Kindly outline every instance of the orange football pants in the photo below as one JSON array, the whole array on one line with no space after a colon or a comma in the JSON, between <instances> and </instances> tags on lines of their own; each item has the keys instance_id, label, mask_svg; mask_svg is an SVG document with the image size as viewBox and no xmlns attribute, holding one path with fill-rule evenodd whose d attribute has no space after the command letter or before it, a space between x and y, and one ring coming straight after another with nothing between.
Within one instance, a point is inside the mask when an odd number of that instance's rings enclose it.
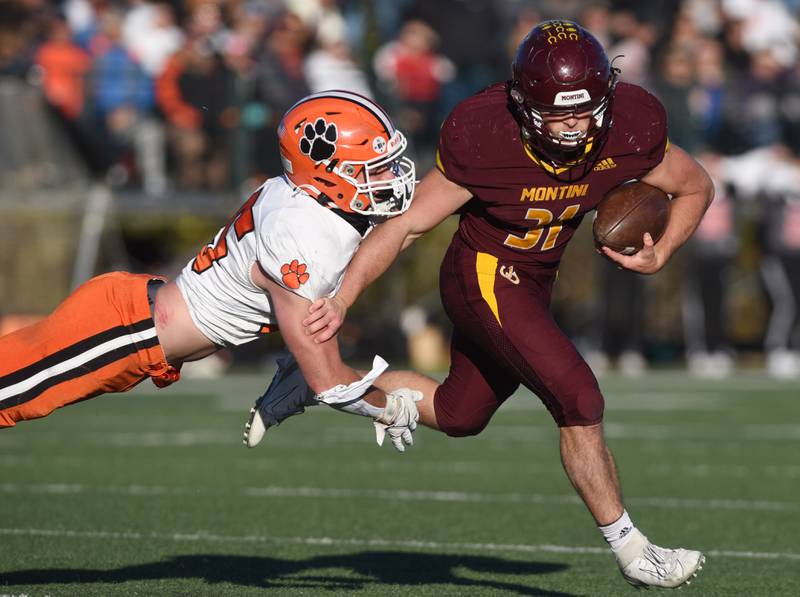
<instances>
[{"instance_id":1,"label":"orange football pants","mask_svg":"<svg viewBox=\"0 0 800 597\"><path fill-rule=\"evenodd\" d=\"M150 376L159 388L178 379L177 371L167 363L157 337L148 297L148 281L161 279L152 275L115 272L93 278L78 288L49 316L40 322L0 337L0 428L13 426L19 421L42 417L61 407L105 393L127 391Z\"/></svg>"}]
</instances>

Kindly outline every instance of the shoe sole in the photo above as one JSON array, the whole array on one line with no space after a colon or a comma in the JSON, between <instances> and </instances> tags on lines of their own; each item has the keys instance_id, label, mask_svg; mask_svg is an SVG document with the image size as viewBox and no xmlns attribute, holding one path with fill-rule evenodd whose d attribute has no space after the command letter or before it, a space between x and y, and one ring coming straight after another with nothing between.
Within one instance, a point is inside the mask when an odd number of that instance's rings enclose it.
<instances>
[{"instance_id":1,"label":"shoe sole","mask_svg":"<svg viewBox=\"0 0 800 597\"><path fill-rule=\"evenodd\" d=\"M255 448L262 440L268 428L258 414L258 410L255 406L250 409L250 416L243 432L243 444L249 448Z\"/></svg>"},{"instance_id":2,"label":"shoe sole","mask_svg":"<svg viewBox=\"0 0 800 597\"><path fill-rule=\"evenodd\" d=\"M703 569L703 565L705 564L706 560L705 555L702 555L695 569L692 573L690 577L689 577L680 585L674 588L682 589L685 586L691 585L692 579L696 578L699 572Z\"/></svg>"}]
</instances>

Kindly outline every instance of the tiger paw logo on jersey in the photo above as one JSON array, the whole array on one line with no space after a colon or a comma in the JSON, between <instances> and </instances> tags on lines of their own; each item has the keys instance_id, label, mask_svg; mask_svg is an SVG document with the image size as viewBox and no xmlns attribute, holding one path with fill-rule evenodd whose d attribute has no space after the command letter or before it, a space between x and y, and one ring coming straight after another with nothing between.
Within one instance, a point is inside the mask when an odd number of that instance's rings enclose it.
<instances>
[{"instance_id":1,"label":"tiger paw logo on jersey","mask_svg":"<svg viewBox=\"0 0 800 597\"><path fill-rule=\"evenodd\" d=\"M316 162L320 162L331 158L334 154L336 150L336 142L338 138L338 131L335 123L328 124L325 119L320 117L313 124L307 123L304 128L303 136L300 141L300 148L303 153L307 155Z\"/></svg>"},{"instance_id":2,"label":"tiger paw logo on jersey","mask_svg":"<svg viewBox=\"0 0 800 597\"><path fill-rule=\"evenodd\" d=\"M300 263L296 258L289 263L283 264L281 267L282 280L285 286L291 289L297 289L303 284L307 282L310 276L307 272L307 268L306 264Z\"/></svg>"}]
</instances>

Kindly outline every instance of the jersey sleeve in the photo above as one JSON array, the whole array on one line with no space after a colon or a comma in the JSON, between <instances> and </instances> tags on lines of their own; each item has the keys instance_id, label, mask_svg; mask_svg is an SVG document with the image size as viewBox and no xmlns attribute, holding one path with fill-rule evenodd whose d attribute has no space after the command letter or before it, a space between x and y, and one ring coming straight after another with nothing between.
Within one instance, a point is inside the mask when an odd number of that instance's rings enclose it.
<instances>
[{"instance_id":1,"label":"jersey sleeve","mask_svg":"<svg viewBox=\"0 0 800 597\"><path fill-rule=\"evenodd\" d=\"M436 167L451 181L466 188L470 186L469 174L470 170L469 166L464 159L468 154L465 150L468 145L465 128L461 126L460 111L457 107L448 117L441 127L436 159Z\"/></svg>"},{"instance_id":2,"label":"jersey sleeve","mask_svg":"<svg viewBox=\"0 0 800 597\"><path fill-rule=\"evenodd\" d=\"M505 138L505 127L509 122L507 110L507 95L504 83L497 83L458 103L445 120L441 127L437 152L436 166L449 180L476 193L485 187L494 185L497 167L508 150L508 144L498 141Z\"/></svg>"},{"instance_id":3,"label":"jersey sleeve","mask_svg":"<svg viewBox=\"0 0 800 597\"><path fill-rule=\"evenodd\" d=\"M311 301L332 295L338 288L349 258L344 259L342 243L338 235L317 218L311 217L305 210L283 209L270 215L261 230L258 245L257 257L260 267L274 281L290 291Z\"/></svg>"},{"instance_id":4,"label":"jersey sleeve","mask_svg":"<svg viewBox=\"0 0 800 597\"><path fill-rule=\"evenodd\" d=\"M667 116L664 106L658 98L643 89L639 88L638 92L636 113L629 126L638 142L635 146L636 159L643 175L657 166L663 159L669 147Z\"/></svg>"}]
</instances>

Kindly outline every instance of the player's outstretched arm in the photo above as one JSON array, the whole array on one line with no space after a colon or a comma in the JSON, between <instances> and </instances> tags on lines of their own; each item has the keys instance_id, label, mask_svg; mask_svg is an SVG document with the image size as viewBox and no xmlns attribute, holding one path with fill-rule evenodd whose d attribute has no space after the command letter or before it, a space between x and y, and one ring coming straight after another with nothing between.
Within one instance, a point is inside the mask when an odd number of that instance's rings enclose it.
<instances>
[{"instance_id":1,"label":"player's outstretched arm","mask_svg":"<svg viewBox=\"0 0 800 597\"><path fill-rule=\"evenodd\" d=\"M256 281L261 287L269 293L282 337L288 350L293 354L299 365L304 378L313 392L318 393L340 384L348 384L361 378L356 372L342 361L337 342L331 342L321 345L315 343L305 332L302 322L311 301L288 290L265 275Z\"/></svg>"},{"instance_id":2,"label":"player's outstretched arm","mask_svg":"<svg viewBox=\"0 0 800 597\"><path fill-rule=\"evenodd\" d=\"M634 255L628 256L612 251L605 246L602 250L607 256L624 268L644 274L651 274L660 270L668 261L674 252L687 241L699 224L714 195L713 183L701 165L678 146L672 144L661 162L640 180L657 187L672 195L669 220L663 235L655 244L649 234L645 234L643 249Z\"/></svg>"},{"instance_id":3,"label":"player's outstretched arm","mask_svg":"<svg viewBox=\"0 0 800 597\"><path fill-rule=\"evenodd\" d=\"M269 293L280 330L287 347L294 357L308 386L315 394L314 399L340 410L372 418L375 426L377 443L381 446L387 434L396 450L404 452L406 445L413 445L412 433L416 429L419 416L415 403L423 398L422 393L408 388L398 388L386 393L374 387L371 382L389 365L376 355L373 365L373 370L363 377L341 361L337 342L316 343L304 331L301 321L309 306L308 300L286 289L260 271L254 278L259 286ZM245 430L245 439L248 446L252 447L260 441L267 426L258 411L261 407L258 401ZM261 434L253 441L250 435L254 431L255 414L261 417ZM289 415L303 411L301 409Z\"/></svg>"},{"instance_id":4,"label":"player's outstretched arm","mask_svg":"<svg viewBox=\"0 0 800 597\"><path fill-rule=\"evenodd\" d=\"M319 299L311 304L308 314L303 321L307 333L318 343L326 342L334 336L343 322L347 309L352 305L363 290L387 270L400 252L425 233L433 228L454 212L472 197L470 191L450 181L439 170L433 169L417 186L412 204L408 211L377 226L361 245L348 266L341 287L336 296L331 298Z\"/></svg>"}]
</instances>

